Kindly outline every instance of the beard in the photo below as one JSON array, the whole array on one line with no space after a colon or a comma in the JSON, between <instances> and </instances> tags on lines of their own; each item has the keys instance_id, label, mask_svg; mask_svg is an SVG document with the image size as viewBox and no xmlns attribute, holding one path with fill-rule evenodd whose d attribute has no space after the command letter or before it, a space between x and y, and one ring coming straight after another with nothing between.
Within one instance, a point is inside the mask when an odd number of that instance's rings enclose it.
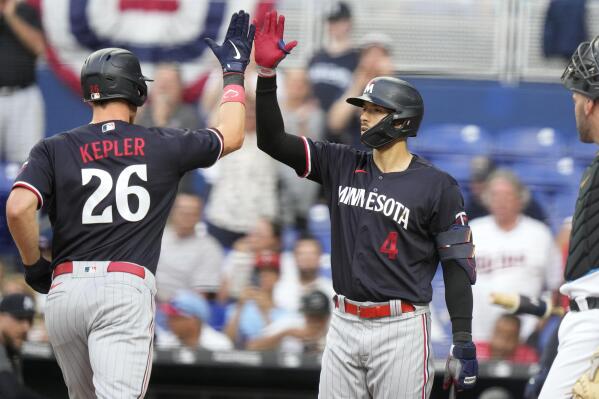
<instances>
[{"instance_id":1,"label":"beard","mask_svg":"<svg viewBox=\"0 0 599 399\"><path fill-rule=\"evenodd\" d=\"M299 276L301 281L311 281L317 278L318 274L318 269L300 269L299 272Z\"/></svg>"}]
</instances>

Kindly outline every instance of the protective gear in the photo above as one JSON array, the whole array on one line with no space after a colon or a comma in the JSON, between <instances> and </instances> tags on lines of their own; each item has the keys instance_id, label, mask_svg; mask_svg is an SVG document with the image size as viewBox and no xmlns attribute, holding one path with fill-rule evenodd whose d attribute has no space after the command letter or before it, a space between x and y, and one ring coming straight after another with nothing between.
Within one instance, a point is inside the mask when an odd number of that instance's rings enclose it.
<instances>
[{"instance_id":1,"label":"protective gear","mask_svg":"<svg viewBox=\"0 0 599 399\"><path fill-rule=\"evenodd\" d=\"M454 260L461 267L465 270L472 284L476 283L476 264L474 254L474 246L472 242L472 234L469 225L454 225L448 230L437 234L435 238L437 249L441 261Z\"/></svg>"},{"instance_id":2,"label":"protective gear","mask_svg":"<svg viewBox=\"0 0 599 399\"><path fill-rule=\"evenodd\" d=\"M277 18L277 11L272 11L266 13L261 24L256 32L255 49L255 59L258 66L258 72L260 76L267 77L274 76L276 67L297 44L297 41L292 41L286 44L283 39L285 18L282 14ZM258 26L257 19L252 22Z\"/></svg>"},{"instance_id":3,"label":"protective gear","mask_svg":"<svg viewBox=\"0 0 599 399\"><path fill-rule=\"evenodd\" d=\"M255 26L251 24L248 28L249 19L249 15L242 10L233 14L222 45L220 46L213 40L209 38L204 39L219 61L222 67L224 73L236 73L243 74L249 62L255 31Z\"/></svg>"},{"instance_id":4,"label":"protective gear","mask_svg":"<svg viewBox=\"0 0 599 399\"><path fill-rule=\"evenodd\" d=\"M416 136L424 111L423 99L417 89L407 82L393 77L377 77L368 82L361 97L351 97L345 100L355 106L362 107L365 101L390 109L392 112L362 134L361 139L362 143L371 148L379 148L401 138L412 137Z\"/></svg>"},{"instance_id":5,"label":"protective gear","mask_svg":"<svg viewBox=\"0 0 599 399\"><path fill-rule=\"evenodd\" d=\"M572 56L570 62L563 73L561 79L565 87L572 91L577 92L595 100L599 97L599 35L591 42L582 42L575 51Z\"/></svg>"},{"instance_id":6,"label":"protective gear","mask_svg":"<svg viewBox=\"0 0 599 399\"><path fill-rule=\"evenodd\" d=\"M52 280L52 272L51 263L43 257L40 257L37 262L32 265L25 265L25 280L29 286L37 292L44 294L48 293L50 289Z\"/></svg>"},{"instance_id":7,"label":"protective gear","mask_svg":"<svg viewBox=\"0 0 599 399\"><path fill-rule=\"evenodd\" d=\"M153 80L142 75L140 64L136 56L128 50L117 48L107 48L96 51L87 57L81 71L81 85L85 102L90 102L114 99L123 99L136 106L142 106L147 98L147 86L145 82Z\"/></svg>"},{"instance_id":8,"label":"protective gear","mask_svg":"<svg viewBox=\"0 0 599 399\"><path fill-rule=\"evenodd\" d=\"M599 349L591 357L591 368L581 376L576 382L573 388L573 394L572 399L599 399Z\"/></svg>"},{"instance_id":9,"label":"protective gear","mask_svg":"<svg viewBox=\"0 0 599 399\"><path fill-rule=\"evenodd\" d=\"M473 388L476 383L478 375L478 363L476 357L476 348L473 342L456 342L451 346L450 353L447 359L443 384L443 388L446 390L454 385L458 392L464 390Z\"/></svg>"}]
</instances>

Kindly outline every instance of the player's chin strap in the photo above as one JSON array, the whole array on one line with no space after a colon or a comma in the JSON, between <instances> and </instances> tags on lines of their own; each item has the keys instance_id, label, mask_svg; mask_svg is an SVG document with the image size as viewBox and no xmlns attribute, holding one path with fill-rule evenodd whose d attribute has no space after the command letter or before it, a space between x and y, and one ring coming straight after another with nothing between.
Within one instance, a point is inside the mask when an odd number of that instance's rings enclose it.
<instances>
[{"instance_id":1,"label":"player's chin strap","mask_svg":"<svg viewBox=\"0 0 599 399\"><path fill-rule=\"evenodd\" d=\"M470 227L466 225L453 225L449 230L437 234L436 239L437 248L441 261L453 260L466 271L471 283L474 284L476 280L476 272L474 254L474 246L472 242L472 236Z\"/></svg>"}]
</instances>

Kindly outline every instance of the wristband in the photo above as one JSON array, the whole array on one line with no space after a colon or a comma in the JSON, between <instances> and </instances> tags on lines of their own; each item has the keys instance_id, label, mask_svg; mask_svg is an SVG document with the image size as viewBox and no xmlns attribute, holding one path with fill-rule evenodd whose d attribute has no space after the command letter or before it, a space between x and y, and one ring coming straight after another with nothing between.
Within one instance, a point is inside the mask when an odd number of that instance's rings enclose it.
<instances>
[{"instance_id":1,"label":"wristband","mask_svg":"<svg viewBox=\"0 0 599 399\"><path fill-rule=\"evenodd\" d=\"M257 74L261 77L274 77L276 74L276 69L274 68L270 68L264 67L257 65Z\"/></svg>"},{"instance_id":2,"label":"wristband","mask_svg":"<svg viewBox=\"0 0 599 399\"><path fill-rule=\"evenodd\" d=\"M245 105L245 91L243 86L235 84L230 84L225 86L223 90L223 94L221 104L229 102L239 102Z\"/></svg>"}]
</instances>

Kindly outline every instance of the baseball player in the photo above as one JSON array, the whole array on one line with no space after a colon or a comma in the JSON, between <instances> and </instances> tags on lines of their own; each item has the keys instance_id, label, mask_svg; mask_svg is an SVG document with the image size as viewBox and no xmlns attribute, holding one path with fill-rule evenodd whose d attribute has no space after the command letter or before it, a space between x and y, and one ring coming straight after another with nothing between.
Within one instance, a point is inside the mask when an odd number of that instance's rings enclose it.
<instances>
[{"instance_id":1,"label":"baseball player","mask_svg":"<svg viewBox=\"0 0 599 399\"><path fill-rule=\"evenodd\" d=\"M575 398L599 398L599 214L596 209L599 202L599 157L596 157L584 173L581 181L572 224L568 256L564 276L565 283L560 288L561 293L568 296L570 300L570 311L564 316L559 329L559 341L558 352L540 394L541 399L568 398L572 397L574 386L577 391ZM599 143L599 36L591 42L582 42L573 55L561 78L565 87L572 91L576 123L580 141L586 143ZM579 395L586 390L589 395Z\"/></svg>"},{"instance_id":2,"label":"baseball player","mask_svg":"<svg viewBox=\"0 0 599 399\"><path fill-rule=\"evenodd\" d=\"M423 113L423 103L419 92L407 82L391 77L378 77L367 83L362 96L346 99L350 104L361 107L361 142L373 150L368 152L356 150L344 145L316 141L286 133L276 95L276 66L295 46L298 42L283 43L284 19L274 11L267 14L262 25L256 28L255 57L259 72L256 103L258 147L294 169L297 173L323 185L330 210L332 231L332 266L335 309L327 337L322 363L319 390L319 398L424 398L430 396L434 372L431 355L429 303L432 295L431 282L439 261L443 263L447 304L452 319L453 343L447 364L445 386L453 385L459 390L471 388L476 384L478 366L475 347L471 340L472 294L471 288L476 276L472 240L459 187L453 178L407 150L406 138L416 135Z\"/></svg>"},{"instance_id":3,"label":"baseball player","mask_svg":"<svg viewBox=\"0 0 599 399\"><path fill-rule=\"evenodd\" d=\"M188 170L212 165L221 157L240 148L243 141L245 112L243 83L253 41L254 27L249 27L249 15L241 11L233 14L223 45L218 45L211 39L206 40L223 67L224 85L218 125L213 128L194 130L144 127L132 124L138 107L146 100L148 78L142 75L138 59L130 51L114 48L102 49L91 54L82 66L81 81L85 101L91 105L93 115L91 123L40 141L32 150L15 183L7 203L8 224L24 264L26 281L39 292L47 293L46 320L49 338L67 385L70 398L139 398L144 396L151 371L154 318L155 272L160 250L160 241L180 178ZM53 227L52 263L39 256L36 210L43 207L47 210Z\"/></svg>"}]
</instances>

